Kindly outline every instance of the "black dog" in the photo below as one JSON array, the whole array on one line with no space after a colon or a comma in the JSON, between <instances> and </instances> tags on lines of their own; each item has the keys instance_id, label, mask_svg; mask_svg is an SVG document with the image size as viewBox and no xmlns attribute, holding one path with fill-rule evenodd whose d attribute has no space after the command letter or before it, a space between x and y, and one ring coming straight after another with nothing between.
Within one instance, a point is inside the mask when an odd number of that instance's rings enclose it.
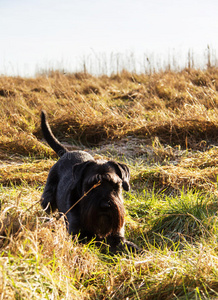
<instances>
[{"instance_id":1,"label":"black dog","mask_svg":"<svg viewBox=\"0 0 218 300\"><path fill-rule=\"evenodd\" d=\"M84 151L68 151L54 136L46 119L46 114L42 110L41 119L41 125L42 131L46 140L53 150L58 154L60 158L56 164L51 168L43 194L41 204L43 208L48 213L57 209L66 215L69 234L78 235L80 240L87 241L95 237L97 241L102 241L105 237L110 247L111 252L122 250L126 247L130 250L138 250L138 246L124 239L124 210L122 194L122 188L127 191L129 190L129 170L126 165L112 161L96 160L89 154Z\"/></svg>"}]
</instances>

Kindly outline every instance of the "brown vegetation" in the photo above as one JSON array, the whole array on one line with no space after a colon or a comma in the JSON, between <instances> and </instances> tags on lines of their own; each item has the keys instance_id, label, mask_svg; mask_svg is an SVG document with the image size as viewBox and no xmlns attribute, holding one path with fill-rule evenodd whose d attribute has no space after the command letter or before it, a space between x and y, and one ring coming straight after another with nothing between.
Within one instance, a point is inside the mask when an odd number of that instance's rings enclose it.
<instances>
[{"instance_id":1,"label":"brown vegetation","mask_svg":"<svg viewBox=\"0 0 218 300\"><path fill-rule=\"evenodd\" d=\"M9 137L26 132L30 135L28 139L34 138L32 134L40 137L39 122L39 115L42 108L48 111L50 120L55 134L66 138L66 135L75 140L93 144L110 139L120 138L127 135L132 135L150 139L157 135L161 142L173 145L179 144L185 147L200 147L199 143L204 139L209 143L216 142L217 131L218 73L216 69L210 69L206 71L194 70L185 70L181 72L166 72L149 75L139 75L126 72L109 77L103 76L97 78L87 74L73 74L66 75L56 72L51 73L50 76L41 76L34 79L29 79L4 77L0 77L1 120L2 118L1 133Z\"/></svg>"}]
</instances>

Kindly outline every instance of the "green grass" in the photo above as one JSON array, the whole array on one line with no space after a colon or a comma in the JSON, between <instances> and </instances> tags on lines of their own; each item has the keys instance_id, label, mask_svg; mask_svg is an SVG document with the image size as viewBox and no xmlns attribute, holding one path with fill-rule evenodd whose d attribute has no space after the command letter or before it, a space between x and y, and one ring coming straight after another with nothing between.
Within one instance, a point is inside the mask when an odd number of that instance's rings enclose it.
<instances>
[{"instance_id":1,"label":"green grass","mask_svg":"<svg viewBox=\"0 0 218 300\"><path fill-rule=\"evenodd\" d=\"M27 299L30 294L32 299L65 299L69 298L98 299L138 299L168 299L211 299L216 295L218 269L217 258L217 232L216 199L209 195L202 195L198 192L181 193L181 197L176 196L156 195L154 191L149 195L145 190L140 193L131 192L125 195L125 203L127 211L126 222L126 237L145 249L143 253L134 256L125 254L112 256L101 252L94 242L87 245L80 245L69 237L62 220L58 221L54 218L49 221L37 202L41 192L39 188L25 185L18 187L2 187L0 191L1 202L3 199L2 215L7 216L9 224L5 233L5 237L1 250L0 262L2 278L1 292L15 299ZM29 206L32 202L31 211Z\"/></svg>"}]
</instances>

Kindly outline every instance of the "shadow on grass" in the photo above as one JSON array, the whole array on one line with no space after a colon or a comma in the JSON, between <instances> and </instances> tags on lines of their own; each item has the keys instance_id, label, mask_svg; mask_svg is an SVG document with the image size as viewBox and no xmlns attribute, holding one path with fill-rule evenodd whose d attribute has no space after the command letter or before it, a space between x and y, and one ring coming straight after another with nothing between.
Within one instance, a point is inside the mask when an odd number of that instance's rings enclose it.
<instances>
[{"instance_id":1,"label":"shadow on grass","mask_svg":"<svg viewBox=\"0 0 218 300\"><path fill-rule=\"evenodd\" d=\"M218 229L218 219L217 215L218 205L217 199L212 200L199 194L189 194L191 193L181 196L181 200L175 203L176 204L171 203L170 207L164 211L164 213L160 215L151 222L151 229L146 234L149 243L157 247L163 247L165 244L169 247L183 247L183 243L194 243L199 242L202 238L207 239L215 236ZM189 198L191 202L187 202ZM196 201L193 201L194 197Z\"/></svg>"},{"instance_id":2,"label":"shadow on grass","mask_svg":"<svg viewBox=\"0 0 218 300\"><path fill-rule=\"evenodd\" d=\"M136 200L136 198L130 196L131 202L127 200L127 208L131 217L136 220L137 226L135 226L133 236L135 236L139 243L144 249L148 249L149 247L162 248L166 247L174 250L183 248L183 244L190 243L194 244L202 239L215 238L218 231L218 218L217 214L218 208L218 199L213 195L199 192L199 191L190 190L187 192L180 191L180 195L175 196L159 195L154 192L149 195L149 193L145 193Z\"/></svg>"}]
</instances>

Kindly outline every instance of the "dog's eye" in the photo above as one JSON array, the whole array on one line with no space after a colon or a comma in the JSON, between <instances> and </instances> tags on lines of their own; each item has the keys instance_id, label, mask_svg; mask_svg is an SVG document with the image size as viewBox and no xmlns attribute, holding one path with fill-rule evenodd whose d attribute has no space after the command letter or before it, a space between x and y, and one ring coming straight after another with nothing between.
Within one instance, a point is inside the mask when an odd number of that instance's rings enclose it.
<instances>
[{"instance_id":1,"label":"dog's eye","mask_svg":"<svg viewBox=\"0 0 218 300\"><path fill-rule=\"evenodd\" d=\"M97 183L101 181L101 175L97 174L96 175L90 178L90 184L92 184L92 185Z\"/></svg>"},{"instance_id":2,"label":"dog's eye","mask_svg":"<svg viewBox=\"0 0 218 300\"><path fill-rule=\"evenodd\" d=\"M113 181L112 186L113 184L113 188L115 191L119 191L121 189L122 183L123 182L118 182L114 183Z\"/></svg>"},{"instance_id":3,"label":"dog's eye","mask_svg":"<svg viewBox=\"0 0 218 300\"><path fill-rule=\"evenodd\" d=\"M89 179L86 183L85 186L86 186L86 190L88 190L93 187L93 186L101 181L100 175L99 174L95 174L97 175L93 176L90 178Z\"/></svg>"}]
</instances>

